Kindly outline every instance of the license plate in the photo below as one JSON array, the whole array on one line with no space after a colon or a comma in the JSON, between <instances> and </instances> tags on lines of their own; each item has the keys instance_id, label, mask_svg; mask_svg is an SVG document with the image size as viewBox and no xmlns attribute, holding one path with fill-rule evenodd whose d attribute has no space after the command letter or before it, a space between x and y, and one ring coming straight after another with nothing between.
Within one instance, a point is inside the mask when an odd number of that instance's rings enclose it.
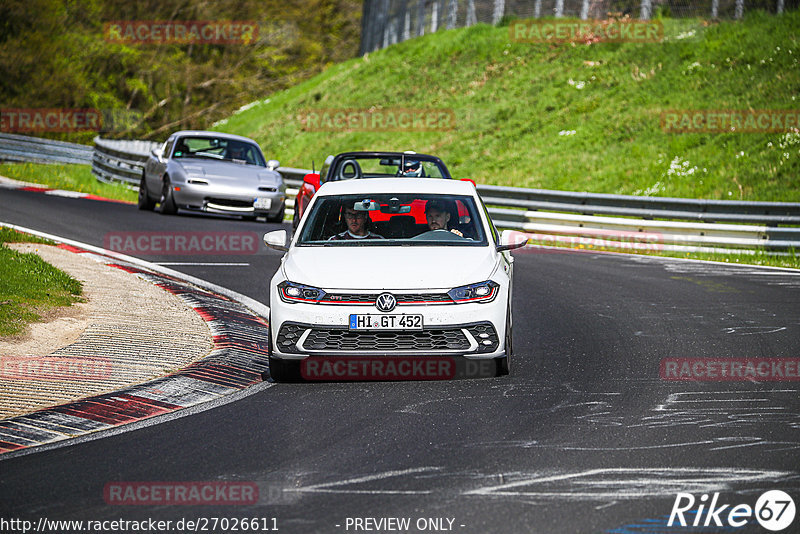
<instances>
[{"instance_id":1,"label":"license plate","mask_svg":"<svg viewBox=\"0 0 800 534\"><path fill-rule=\"evenodd\" d=\"M367 314L351 314L349 317L349 330L421 330L423 327L422 315L416 314L383 314L379 315Z\"/></svg>"},{"instance_id":2,"label":"license plate","mask_svg":"<svg viewBox=\"0 0 800 534\"><path fill-rule=\"evenodd\" d=\"M254 200L254 209L271 209L272 198L265 198L259 197Z\"/></svg>"}]
</instances>

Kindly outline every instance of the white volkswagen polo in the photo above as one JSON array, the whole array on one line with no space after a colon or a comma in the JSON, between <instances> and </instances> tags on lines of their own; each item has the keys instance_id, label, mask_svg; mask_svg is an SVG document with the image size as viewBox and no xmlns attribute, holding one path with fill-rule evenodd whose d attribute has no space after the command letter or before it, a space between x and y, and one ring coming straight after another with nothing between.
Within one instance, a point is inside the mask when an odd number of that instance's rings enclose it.
<instances>
[{"instance_id":1,"label":"white volkswagen polo","mask_svg":"<svg viewBox=\"0 0 800 534\"><path fill-rule=\"evenodd\" d=\"M375 379L430 378L426 370L450 372L443 363L456 360L489 363L497 374L508 374L512 336L511 297L513 257L507 252L525 243L502 243L473 184L468 181L388 178L325 183L314 197L287 246L285 229L264 235L266 245L286 252L270 285L269 356L270 375L277 381L296 375L291 366L315 361L303 370L329 371L318 376L334 379Z\"/></svg>"}]
</instances>

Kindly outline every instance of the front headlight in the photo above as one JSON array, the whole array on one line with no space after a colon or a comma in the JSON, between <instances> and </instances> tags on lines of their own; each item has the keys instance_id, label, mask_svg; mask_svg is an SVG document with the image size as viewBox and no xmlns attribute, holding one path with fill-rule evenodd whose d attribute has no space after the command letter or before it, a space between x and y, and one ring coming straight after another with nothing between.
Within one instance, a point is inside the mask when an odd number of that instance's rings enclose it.
<instances>
[{"instance_id":1,"label":"front headlight","mask_svg":"<svg viewBox=\"0 0 800 534\"><path fill-rule=\"evenodd\" d=\"M499 284L490 280L484 282L458 287L448 291L448 295L452 298L455 303L477 302L482 303L490 302L495 299L499 289Z\"/></svg>"},{"instance_id":2,"label":"front headlight","mask_svg":"<svg viewBox=\"0 0 800 534\"><path fill-rule=\"evenodd\" d=\"M295 283L288 281L283 281L278 286L278 291L281 298L284 302L291 303L303 302L310 303L317 303L325 296L325 292L320 289Z\"/></svg>"}]
</instances>

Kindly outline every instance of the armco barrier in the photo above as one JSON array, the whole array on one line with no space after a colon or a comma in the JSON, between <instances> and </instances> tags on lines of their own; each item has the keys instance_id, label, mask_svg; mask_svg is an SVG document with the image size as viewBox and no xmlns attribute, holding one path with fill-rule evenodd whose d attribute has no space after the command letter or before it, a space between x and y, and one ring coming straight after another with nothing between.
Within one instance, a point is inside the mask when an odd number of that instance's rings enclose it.
<instances>
[{"instance_id":1,"label":"armco barrier","mask_svg":"<svg viewBox=\"0 0 800 534\"><path fill-rule=\"evenodd\" d=\"M520 188L483 185L479 185L478 189L485 203L491 205L537 210L563 211L591 215L597 214L639 217L647 219L659 218L703 221L708 222L726 222L800 225L800 203L709 200L660 197L647 197Z\"/></svg>"},{"instance_id":2,"label":"armco barrier","mask_svg":"<svg viewBox=\"0 0 800 534\"><path fill-rule=\"evenodd\" d=\"M768 251L786 251L800 248L800 203L709 200L632 196L478 185L478 190L498 227L518 230L536 236L570 236L590 239L597 238L612 244L616 240L623 245L637 234L658 235L660 249L680 251L729 251L762 249ZM144 164L151 150L160 144L144 141L119 141L105 140L97 137L92 158L92 172L101 180L138 184ZM88 147L0 133L0 156L13 141L33 155L40 149L44 155L57 151L84 150ZM293 217L294 199L308 169L281 167L277 169L282 175L287 186L287 221Z\"/></svg>"},{"instance_id":3,"label":"armco barrier","mask_svg":"<svg viewBox=\"0 0 800 534\"><path fill-rule=\"evenodd\" d=\"M709 200L633 196L518 188L477 184L477 188L497 227L517 230L531 234L533 242L536 235L569 236L598 239L614 248L625 249L635 234L657 235L659 250L695 252L735 251L739 249L775 251L800 250L800 203ZM280 168L288 187L287 194L291 199L286 205L293 208L293 199L308 169L287 169ZM287 218L293 213L287 208ZM790 224L794 227L777 227Z\"/></svg>"},{"instance_id":4,"label":"armco barrier","mask_svg":"<svg viewBox=\"0 0 800 534\"><path fill-rule=\"evenodd\" d=\"M87 164L91 162L93 149L89 146L35 137L4 133L0 133L0 161L13 162L52 163Z\"/></svg>"},{"instance_id":5,"label":"armco barrier","mask_svg":"<svg viewBox=\"0 0 800 534\"><path fill-rule=\"evenodd\" d=\"M94 140L95 146L92 161L92 172L100 181L107 182L117 181L138 186L145 165L151 151L162 145L158 143L138 140L123 141L102 139L97 136Z\"/></svg>"}]
</instances>

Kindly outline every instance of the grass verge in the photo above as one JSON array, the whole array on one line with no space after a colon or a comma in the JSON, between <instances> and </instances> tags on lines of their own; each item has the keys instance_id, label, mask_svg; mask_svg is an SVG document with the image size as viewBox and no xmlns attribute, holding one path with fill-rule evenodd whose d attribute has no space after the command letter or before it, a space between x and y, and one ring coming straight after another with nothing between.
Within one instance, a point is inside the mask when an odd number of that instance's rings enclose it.
<instances>
[{"instance_id":1,"label":"grass verge","mask_svg":"<svg viewBox=\"0 0 800 534\"><path fill-rule=\"evenodd\" d=\"M786 255L777 255L769 254L763 251L755 251L751 254L745 253L678 253L662 252L657 254L663 256L704 260L735 264L754 265L768 266L800 269L800 258L796 251L792 250Z\"/></svg>"},{"instance_id":2,"label":"grass verge","mask_svg":"<svg viewBox=\"0 0 800 534\"><path fill-rule=\"evenodd\" d=\"M39 184L52 188L80 192L117 200L135 202L137 198L137 192L122 184L110 184L99 182L91 172L91 166L76 164L47 164L25 163L2 163L0 167L0 175L17 180Z\"/></svg>"},{"instance_id":3,"label":"grass verge","mask_svg":"<svg viewBox=\"0 0 800 534\"><path fill-rule=\"evenodd\" d=\"M26 242L49 244L47 240L42 239L5 228L0 228L0 337L8 337L23 334L28 324L40 320L43 314L58 307L66 306L81 301L82 284L62 271L49 264L33 253L20 253L9 248L5 243Z\"/></svg>"},{"instance_id":4,"label":"grass verge","mask_svg":"<svg viewBox=\"0 0 800 534\"><path fill-rule=\"evenodd\" d=\"M413 150L440 155L456 178L472 178L478 183L572 191L690 198L800 202L800 133L671 133L662 129L661 114L670 110L797 110L800 105L797 89L800 85L800 11L792 10L778 17L753 10L740 21L716 22L686 19L662 19L666 38L660 43L524 43L512 41L508 28L483 25L436 32L333 66L312 79L253 103L217 125L215 129L256 138L267 155L290 167L310 168L313 157L318 169L325 156L348 150ZM385 132L358 126L353 130L308 131L308 111L347 109L365 111L393 108L420 110L450 109L455 116L453 127L427 131L417 127Z\"/></svg>"}]
</instances>

